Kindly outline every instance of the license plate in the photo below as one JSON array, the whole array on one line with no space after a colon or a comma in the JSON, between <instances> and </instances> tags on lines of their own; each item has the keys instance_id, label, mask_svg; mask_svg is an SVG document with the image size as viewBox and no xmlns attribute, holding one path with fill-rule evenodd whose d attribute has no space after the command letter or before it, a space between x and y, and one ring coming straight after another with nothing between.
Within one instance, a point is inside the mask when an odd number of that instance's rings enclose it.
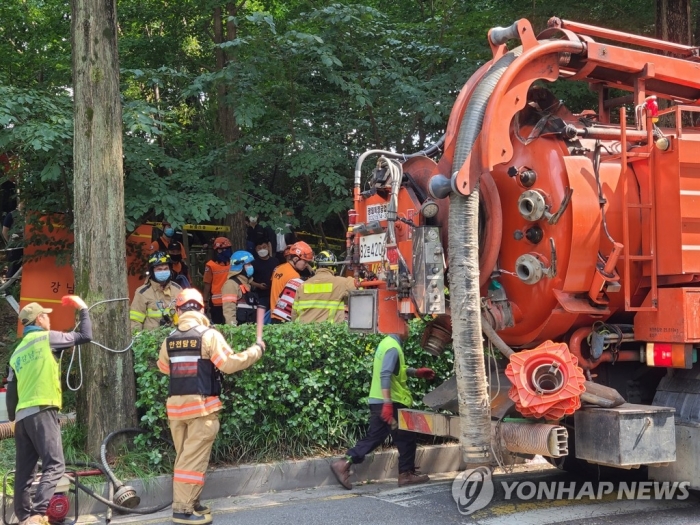
<instances>
[{"instance_id":1,"label":"license plate","mask_svg":"<svg viewBox=\"0 0 700 525\"><path fill-rule=\"evenodd\" d=\"M379 262L383 260L385 251L386 239L386 233L377 234L360 237L360 262L363 263Z\"/></svg>"}]
</instances>

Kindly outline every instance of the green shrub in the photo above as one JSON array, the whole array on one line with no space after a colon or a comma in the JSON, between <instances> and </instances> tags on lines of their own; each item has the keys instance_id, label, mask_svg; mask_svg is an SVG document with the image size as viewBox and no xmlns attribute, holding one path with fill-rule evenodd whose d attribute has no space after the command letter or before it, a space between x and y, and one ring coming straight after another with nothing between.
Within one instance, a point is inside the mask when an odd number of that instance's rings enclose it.
<instances>
[{"instance_id":1,"label":"green shrub","mask_svg":"<svg viewBox=\"0 0 700 525\"><path fill-rule=\"evenodd\" d=\"M382 335L363 336L349 333L345 324L336 325L328 323L303 325L289 323L264 327L267 351L261 360L249 369L226 377L221 397L224 407L220 414L221 428L214 449L212 461L226 463L273 460L336 451L353 444L365 429L368 419L367 399L374 351ZM136 442L150 450L150 462L159 463L158 438L170 438L164 402L167 396L168 378L158 371L156 364L158 349L169 330L139 333L134 344L137 401L142 427L149 430L149 434L138 437ZM431 366L436 372L437 378L431 382L408 378L414 394L414 407L421 407L420 401L424 393L452 374L452 352L446 352L439 358L434 358L420 349L419 342L423 327L422 321L411 322L411 335L404 348L407 365L412 367ZM235 352L242 351L255 341L255 325L245 325L240 327L218 326Z\"/></svg>"}]
</instances>

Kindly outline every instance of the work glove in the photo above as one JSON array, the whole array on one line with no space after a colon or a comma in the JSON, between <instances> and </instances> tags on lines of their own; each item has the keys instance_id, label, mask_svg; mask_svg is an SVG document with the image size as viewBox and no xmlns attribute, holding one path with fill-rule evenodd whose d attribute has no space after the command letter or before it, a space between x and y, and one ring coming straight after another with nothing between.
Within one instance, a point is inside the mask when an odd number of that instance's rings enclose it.
<instances>
[{"instance_id":1,"label":"work glove","mask_svg":"<svg viewBox=\"0 0 700 525\"><path fill-rule=\"evenodd\" d=\"M395 421L394 418L393 402L385 402L382 407L381 418L382 420L391 425Z\"/></svg>"},{"instance_id":2,"label":"work glove","mask_svg":"<svg viewBox=\"0 0 700 525\"><path fill-rule=\"evenodd\" d=\"M87 309L87 304L79 296L75 295L66 295L62 297L61 302L62 306L71 306L77 309Z\"/></svg>"},{"instance_id":3,"label":"work glove","mask_svg":"<svg viewBox=\"0 0 700 525\"><path fill-rule=\"evenodd\" d=\"M435 372L430 368L418 368L415 372L415 377L422 379L426 379L430 380L434 379L435 375Z\"/></svg>"}]
</instances>

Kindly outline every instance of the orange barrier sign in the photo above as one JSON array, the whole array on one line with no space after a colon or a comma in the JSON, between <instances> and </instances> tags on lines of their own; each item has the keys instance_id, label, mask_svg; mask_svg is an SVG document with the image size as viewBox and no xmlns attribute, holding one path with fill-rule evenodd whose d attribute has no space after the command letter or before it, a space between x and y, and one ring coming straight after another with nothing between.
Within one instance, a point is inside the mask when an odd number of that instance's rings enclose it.
<instances>
[{"instance_id":1,"label":"orange barrier sign","mask_svg":"<svg viewBox=\"0 0 700 525\"><path fill-rule=\"evenodd\" d=\"M20 309L32 302L38 302L44 307L54 309L50 316L52 330L72 330L76 323L75 310L61 306L61 297L74 293L74 276L70 258L59 265L56 256L49 251L51 246L55 246L59 243L72 251L73 235L69 229L56 222L52 223L50 230L45 216L40 220L44 225L40 234L49 240L43 245L28 245L24 249L25 260L23 264L19 305ZM135 291L144 281L145 255L151 242L152 226L142 225L127 240L127 257L129 298L132 298ZM32 225L28 224L25 228L25 239L37 234ZM22 336L22 327L18 320L18 335ZM38 258L30 257L39 254Z\"/></svg>"}]
</instances>

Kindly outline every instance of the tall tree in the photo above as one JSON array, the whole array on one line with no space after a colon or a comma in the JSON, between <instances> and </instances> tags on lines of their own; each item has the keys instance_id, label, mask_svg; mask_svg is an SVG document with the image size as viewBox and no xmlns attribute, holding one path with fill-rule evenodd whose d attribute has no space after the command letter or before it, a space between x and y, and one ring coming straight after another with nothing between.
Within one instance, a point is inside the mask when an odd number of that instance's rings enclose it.
<instances>
[{"instance_id":1,"label":"tall tree","mask_svg":"<svg viewBox=\"0 0 700 525\"><path fill-rule=\"evenodd\" d=\"M112 0L72 0L72 35L74 98L74 196L75 230L74 265L77 292L90 304L103 300L128 298L125 264L124 179L122 157L122 112L120 100L116 2ZM131 352L109 353L91 344L90 351L84 353L85 384L79 394L78 409L80 422L87 425L87 451L97 456L102 441L109 432L134 425L136 421L135 402L135 385ZM100 305L92 311L95 339L114 349L126 349L130 339L128 327L128 301L119 300Z\"/></svg>"},{"instance_id":2,"label":"tall tree","mask_svg":"<svg viewBox=\"0 0 700 525\"><path fill-rule=\"evenodd\" d=\"M660 39L687 45L691 45L692 38L691 0L656 0L656 36Z\"/></svg>"},{"instance_id":3,"label":"tall tree","mask_svg":"<svg viewBox=\"0 0 700 525\"><path fill-rule=\"evenodd\" d=\"M217 175L226 179L230 188L240 188L242 183L242 175L236 166L236 143L240 136L240 129L235 119L234 106L232 90L229 85L235 79L228 79L217 84L217 123L224 142L224 162L216 168ZM224 7L218 6L214 9L213 21L214 25L214 40L217 45L215 49L216 70L220 72L234 59L228 50L233 48L237 44L238 30L236 19L245 7L246 0L242 0L237 4L233 1L227 2ZM244 211L240 206L240 198L236 197L240 192L234 191L229 193L235 201L233 212L228 214L225 219L226 224L230 227L230 238L234 247L245 247L245 240ZM229 47L223 45L228 43Z\"/></svg>"}]
</instances>

